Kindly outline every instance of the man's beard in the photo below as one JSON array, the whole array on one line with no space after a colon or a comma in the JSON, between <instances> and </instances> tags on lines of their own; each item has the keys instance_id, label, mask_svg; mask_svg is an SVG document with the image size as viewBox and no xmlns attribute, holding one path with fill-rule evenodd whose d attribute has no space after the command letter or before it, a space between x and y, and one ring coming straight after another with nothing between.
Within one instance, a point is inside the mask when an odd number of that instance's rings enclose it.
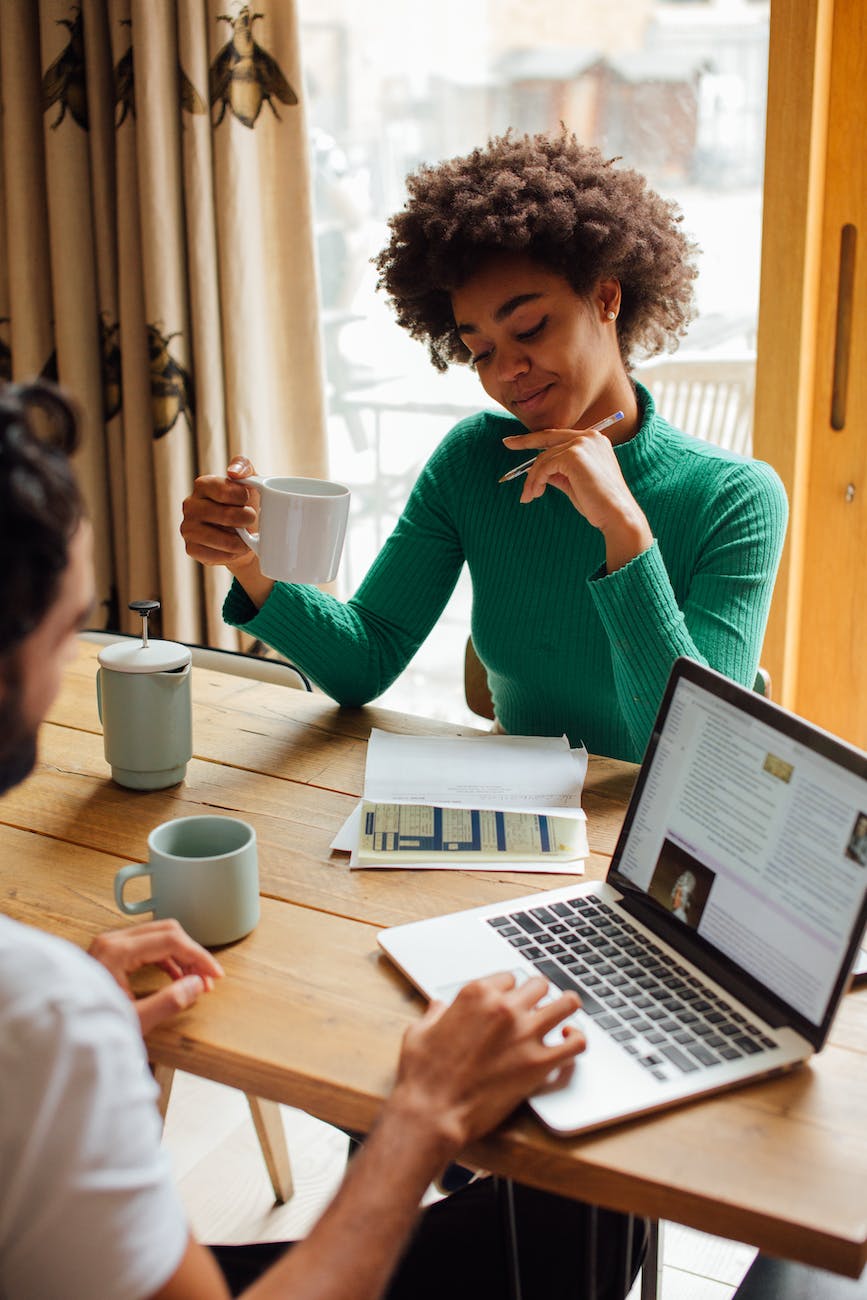
<instances>
[{"instance_id":1,"label":"man's beard","mask_svg":"<svg viewBox=\"0 0 867 1300\"><path fill-rule=\"evenodd\" d=\"M37 754L37 730L28 727L21 711L21 678L20 667L14 659L7 664L4 683L6 700L0 704L0 796L25 779L33 769Z\"/></svg>"}]
</instances>

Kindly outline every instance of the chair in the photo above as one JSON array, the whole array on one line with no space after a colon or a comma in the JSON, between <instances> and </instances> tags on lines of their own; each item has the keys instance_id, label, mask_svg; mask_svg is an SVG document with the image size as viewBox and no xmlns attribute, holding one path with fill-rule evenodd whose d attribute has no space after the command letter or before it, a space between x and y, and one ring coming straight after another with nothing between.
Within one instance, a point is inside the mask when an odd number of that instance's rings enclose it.
<instances>
[{"instance_id":1,"label":"chair","mask_svg":"<svg viewBox=\"0 0 867 1300\"><path fill-rule=\"evenodd\" d=\"M270 659L256 654L214 649L185 642L191 650L193 666L204 668L309 692L313 690L311 682L299 668L285 661Z\"/></svg>"},{"instance_id":2,"label":"chair","mask_svg":"<svg viewBox=\"0 0 867 1300\"><path fill-rule=\"evenodd\" d=\"M772 699L772 681L771 676L768 670L760 666L757 670L754 686L754 690L768 699Z\"/></svg>"},{"instance_id":3,"label":"chair","mask_svg":"<svg viewBox=\"0 0 867 1300\"><path fill-rule=\"evenodd\" d=\"M759 1253L734 1295L732 1300L867 1300L867 1270L856 1280L788 1261L780 1261Z\"/></svg>"},{"instance_id":4,"label":"chair","mask_svg":"<svg viewBox=\"0 0 867 1300\"><path fill-rule=\"evenodd\" d=\"M464 679L465 698L468 708L474 713L481 717L493 720L495 716L493 703L489 687L485 668L478 656L471 637L468 637L465 648Z\"/></svg>"},{"instance_id":5,"label":"chair","mask_svg":"<svg viewBox=\"0 0 867 1300\"><path fill-rule=\"evenodd\" d=\"M290 1159L278 1103L245 1093L276 1201L281 1204L289 1201L294 1191ZM312 686L304 674L292 665L246 654L190 644L193 665L242 677L284 685L291 688L312 691ZM167 1112L175 1070L173 1066L151 1065L159 1089L158 1108L163 1121ZM85 631L80 634L83 640L102 645L138 638L119 633Z\"/></svg>"},{"instance_id":6,"label":"chair","mask_svg":"<svg viewBox=\"0 0 867 1300\"><path fill-rule=\"evenodd\" d=\"M311 692L313 688L309 680L301 670L288 662L269 659L258 655L226 650L220 650L192 643L182 642L190 649L192 662L195 666ZM84 630L79 635L81 640L100 645L107 645L121 641L138 639L137 635L93 630Z\"/></svg>"},{"instance_id":7,"label":"chair","mask_svg":"<svg viewBox=\"0 0 867 1300\"><path fill-rule=\"evenodd\" d=\"M743 455L751 455L755 360L751 357L731 359L684 355L650 361L636 369L635 377L651 391L659 411L672 424L686 432Z\"/></svg>"}]
</instances>

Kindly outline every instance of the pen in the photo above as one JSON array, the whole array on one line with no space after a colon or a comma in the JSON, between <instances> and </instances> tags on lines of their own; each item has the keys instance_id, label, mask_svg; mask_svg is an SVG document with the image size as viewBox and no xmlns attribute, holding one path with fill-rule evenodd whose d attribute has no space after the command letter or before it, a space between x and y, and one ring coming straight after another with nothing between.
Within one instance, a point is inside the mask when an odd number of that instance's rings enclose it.
<instances>
[{"instance_id":1,"label":"pen","mask_svg":"<svg viewBox=\"0 0 867 1300\"><path fill-rule=\"evenodd\" d=\"M504 483L512 480L527 472L541 453L540 451L536 456L510 470L498 480L498 483ZM624 411L617 411L608 417L589 426L589 430L601 432L624 418Z\"/></svg>"}]
</instances>

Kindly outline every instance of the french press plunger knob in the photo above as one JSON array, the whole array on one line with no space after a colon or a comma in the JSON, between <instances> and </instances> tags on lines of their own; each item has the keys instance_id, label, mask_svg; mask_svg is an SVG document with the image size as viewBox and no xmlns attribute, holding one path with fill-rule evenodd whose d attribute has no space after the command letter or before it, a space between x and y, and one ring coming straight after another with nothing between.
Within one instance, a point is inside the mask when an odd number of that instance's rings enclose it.
<instances>
[{"instance_id":1,"label":"french press plunger knob","mask_svg":"<svg viewBox=\"0 0 867 1300\"><path fill-rule=\"evenodd\" d=\"M148 645L148 619L150 614L160 609L160 602L156 600L143 600L130 602L128 608L133 611L140 614L142 621L142 642L145 649Z\"/></svg>"}]
</instances>

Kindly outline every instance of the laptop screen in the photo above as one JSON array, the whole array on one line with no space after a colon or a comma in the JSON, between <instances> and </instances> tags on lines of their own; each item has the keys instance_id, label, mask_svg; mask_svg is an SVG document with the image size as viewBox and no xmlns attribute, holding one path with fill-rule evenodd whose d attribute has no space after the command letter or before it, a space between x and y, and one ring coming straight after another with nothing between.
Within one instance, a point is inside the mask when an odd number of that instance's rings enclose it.
<instances>
[{"instance_id":1,"label":"laptop screen","mask_svg":"<svg viewBox=\"0 0 867 1300\"><path fill-rule=\"evenodd\" d=\"M638 889L812 1025L821 1027L845 971L843 966L867 893L867 757L707 669L679 661L667 694L668 708L661 731L648 753L615 857L612 875Z\"/></svg>"}]
</instances>

